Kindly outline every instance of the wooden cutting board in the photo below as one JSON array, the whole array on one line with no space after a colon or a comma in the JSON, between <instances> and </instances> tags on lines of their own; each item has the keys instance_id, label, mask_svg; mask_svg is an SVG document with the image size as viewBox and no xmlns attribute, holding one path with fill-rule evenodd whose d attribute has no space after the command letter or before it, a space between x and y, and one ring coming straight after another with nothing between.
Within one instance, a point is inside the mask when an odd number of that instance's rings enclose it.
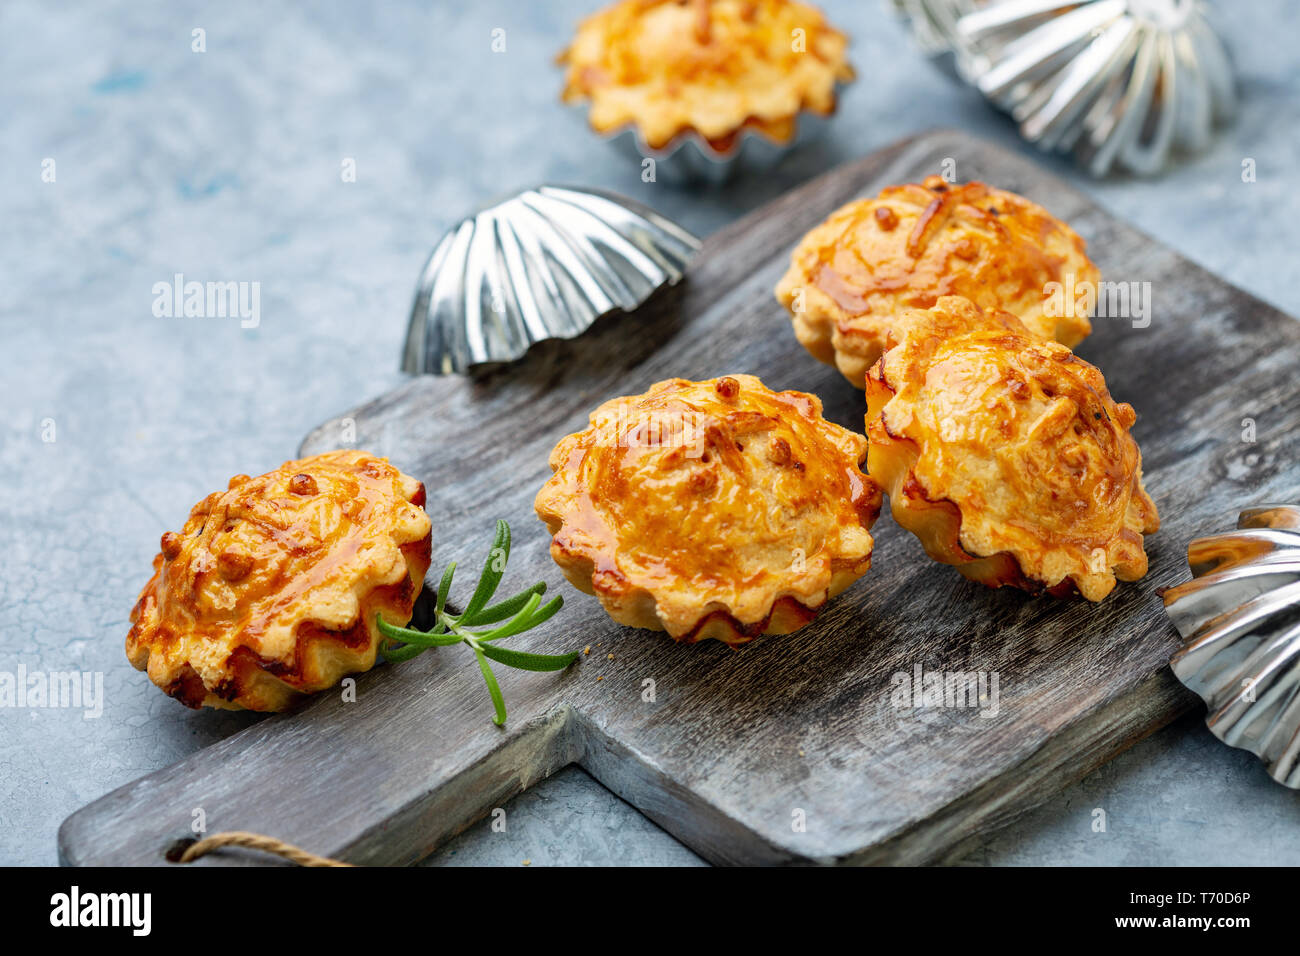
<instances>
[{"instance_id":1,"label":"wooden cutting board","mask_svg":"<svg viewBox=\"0 0 1300 956\"><path fill-rule=\"evenodd\" d=\"M919 863L955 860L976 834L1000 826L1194 705L1166 668L1176 641L1156 589L1187 578L1184 549L1192 537L1231 526L1239 507L1295 495L1300 445L1285 438L1300 414L1300 325L1117 220L1031 162L960 133L938 130L832 171L709 238L685 281L632 316L606 318L578 341L540 345L524 362L471 379L424 377L318 428L303 442L303 455L352 444L385 455L427 484L434 529L434 576L452 559L477 569L499 515L513 523L515 545L502 594L543 578L568 600L560 616L513 642L520 649L554 653L592 645L580 664L557 676L496 668L510 708L508 727L498 730L475 660L463 647L435 651L400 666L381 665L359 679L355 704L327 692L292 714L275 716L97 801L67 819L59 833L60 859L69 864L157 864L172 841L189 835L192 809L204 807L209 831L246 828L362 864L409 864L553 771L574 761L709 860L721 863ZM731 650L715 642L691 646L612 624L595 600L570 588L548 556L548 536L531 509L552 446L602 401L666 378L753 372L772 387L815 391L832 421L862 429L863 396L800 348L771 292L799 236L842 203L936 171L953 158L959 179L979 179L1025 194L1075 226L1108 279L1151 283L1153 310L1149 328L1102 317L1079 353L1103 368L1115 398L1135 405L1147 483L1165 523L1148 545L1151 571L1098 605L987 590L928 560L915 540L883 515L871 572L805 630ZM925 672L996 672L997 715L971 708L899 706L894 690L918 666ZM229 852L201 864L265 860Z\"/></svg>"}]
</instances>

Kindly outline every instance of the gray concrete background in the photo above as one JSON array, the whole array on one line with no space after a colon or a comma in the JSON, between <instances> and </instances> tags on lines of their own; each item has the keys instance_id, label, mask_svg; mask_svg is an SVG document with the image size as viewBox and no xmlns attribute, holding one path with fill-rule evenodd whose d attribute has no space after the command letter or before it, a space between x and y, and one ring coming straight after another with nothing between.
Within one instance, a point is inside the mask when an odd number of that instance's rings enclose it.
<instances>
[{"instance_id":1,"label":"gray concrete background","mask_svg":"<svg viewBox=\"0 0 1300 956\"><path fill-rule=\"evenodd\" d=\"M79 711L0 709L0 863L53 864L58 822L82 804L255 721L255 716L187 712L128 666L121 651L129 612L163 530L178 528L191 504L235 473L264 471L291 456L310 427L401 382L395 366L414 279L440 231L470 209L514 188L558 180L602 186L642 199L704 235L822 170L930 126L957 126L1025 152L1006 121L924 62L875 0L825 0L831 19L851 34L858 73L825 142L791 156L775 173L702 194L640 183L637 168L611 152L555 101L560 79L550 60L594 0L543 3L56 3L10 0L0 6L0 322L3 329L3 423L0 427L0 670L91 670L105 674L104 717L85 721ZM1225 32L1241 70L1242 112L1208 152L1155 181L1090 182L1063 162L1039 157L1113 211L1207 267L1294 314L1300 314L1300 206L1289 176L1300 164L1300 80L1294 48L1300 12L1285 0L1229 4ZM972 863L1300 863L1300 798L1270 783L1253 758L1217 744L1194 715L1147 740L975 851ZM510 804L506 834L476 826L433 858L434 864L689 863L699 859L577 769L566 770ZM243 330L235 319L155 318L152 285L180 273L191 279L261 282L261 326ZM1091 832L1093 808L1108 811L1108 833ZM1258 182L1241 183L1244 157L1257 160ZM506 30L506 53L490 52L490 31ZM191 52L193 29L206 30L206 53ZM354 158L358 181L342 182L341 163ZM55 160L55 182L42 182L43 160Z\"/></svg>"}]
</instances>

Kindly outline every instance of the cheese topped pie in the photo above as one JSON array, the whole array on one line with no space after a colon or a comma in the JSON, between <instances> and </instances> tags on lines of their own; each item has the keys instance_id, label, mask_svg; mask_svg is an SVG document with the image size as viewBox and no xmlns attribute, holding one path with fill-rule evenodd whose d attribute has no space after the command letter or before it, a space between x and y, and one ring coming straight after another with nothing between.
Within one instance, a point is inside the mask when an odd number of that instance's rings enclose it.
<instances>
[{"instance_id":1,"label":"cheese topped pie","mask_svg":"<svg viewBox=\"0 0 1300 956\"><path fill-rule=\"evenodd\" d=\"M865 374L883 350L892 320L909 308L930 308L941 295L964 296L984 308L1001 308L1016 314L1033 334L1074 347L1091 332L1090 315L1100 274L1085 252L1085 242L1071 228L1026 198L976 182L953 186L938 176L929 176L923 183L887 187L877 197L848 203L803 237L793 252L790 266L776 288L777 299L789 310L798 339L818 360L835 365L855 387L863 387Z\"/></svg>"},{"instance_id":2,"label":"cheese topped pie","mask_svg":"<svg viewBox=\"0 0 1300 956\"><path fill-rule=\"evenodd\" d=\"M1119 580L1137 580L1148 571L1143 538L1160 527L1156 507L1142 485L1141 454L1129 432L1136 419L1131 405L1113 402L1101 373L1064 346L1036 337L1011 313L979 309L966 299L945 296L930 310L913 312L898 323L897 341L867 375L869 472L888 492L893 519L918 536L930 556L989 586L1011 585L1063 595L1076 591L1092 602L1104 598Z\"/></svg>"},{"instance_id":3,"label":"cheese topped pie","mask_svg":"<svg viewBox=\"0 0 1300 956\"><path fill-rule=\"evenodd\" d=\"M171 696L188 705L278 712L303 695L326 689L348 674L370 669L381 638L374 620L379 612L394 626L408 623L431 558L431 522L424 510L425 487L384 460L360 451L337 451L287 463L261 477L235 476L225 492L214 492L194 506L182 530L163 534L153 573L133 610L125 652L133 665Z\"/></svg>"},{"instance_id":4,"label":"cheese topped pie","mask_svg":"<svg viewBox=\"0 0 1300 956\"><path fill-rule=\"evenodd\" d=\"M726 153L745 129L753 129L781 144L793 139L797 114L804 109L826 116L835 110L835 83L852 79L854 73L845 58L847 38L830 26L816 8L790 0L623 0L583 20L570 47L558 59L566 69L564 102L590 101L589 124L602 135L633 125L646 146L657 151L687 131L697 132L716 152Z\"/></svg>"},{"instance_id":5,"label":"cheese topped pie","mask_svg":"<svg viewBox=\"0 0 1300 956\"><path fill-rule=\"evenodd\" d=\"M825 420L817 397L793 391L772 392L753 376L736 375L700 382L675 379L659 382L644 394L610 400L591 413L589 428L562 439L549 458L554 473L537 495L534 507L553 535L550 554L577 588L596 596L615 622L666 632L679 642L717 638L735 647L762 633L785 634L806 624L836 595L869 569L873 545L870 529L880 510L880 491L859 468L867 450L864 437Z\"/></svg>"}]
</instances>

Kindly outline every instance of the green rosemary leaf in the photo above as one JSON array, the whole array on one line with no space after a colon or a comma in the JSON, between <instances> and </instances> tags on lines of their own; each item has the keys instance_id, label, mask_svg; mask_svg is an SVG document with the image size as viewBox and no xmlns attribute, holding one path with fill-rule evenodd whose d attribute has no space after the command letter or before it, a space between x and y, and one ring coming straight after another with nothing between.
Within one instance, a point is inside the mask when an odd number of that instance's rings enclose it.
<instances>
[{"instance_id":1,"label":"green rosemary leaf","mask_svg":"<svg viewBox=\"0 0 1300 956\"><path fill-rule=\"evenodd\" d=\"M405 644L418 646L422 648L446 646L458 643L463 639L458 635L452 635L441 634L436 631L424 632L418 630L391 625L381 616L377 615L378 630L390 641L399 641Z\"/></svg>"},{"instance_id":2,"label":"green rosemary leaf","mask_svg":"<svg viewBox=\"0 0 1300 956\"><path fill-rule=\"evenodd\" d=\"M475 647L475 654L493 702L495 711L494 722L497 726L504 726L507 716L504 699L498 683L493 673L483 650Z\"/></svg>"},{"instance_id":3,"label":"green rosemary leaf","mask_svg":"<svg viewBox=\"0 0 1300 956\"><path fill-rule=\"evenodd\" d=\"M506 623L488 632L479 632L475 634L476 639L483 641L492 641L516 635L530 629L529 621L533 613L541 601L541 595L535 592L531 595L520 610Z\"/></svg>"},{"instance_id":4,"label":"green rosemary leaf","mask_svg":"<svg viewBox=\"0 0 1300 956\"><path fill-rule=\"evenodd\" d=\"M393 625L386 621L382 615L377 613L375 617L377 629L387 639L386 644L390 644L395 640L400 641L405 639L403 635L408 629ZM411 633L423 636L419 631L411 631Z\"/></svg>"},{"instance_id":5,"label":"green rosemary leaf","mask_svg":"<svg viewBox=\"0 0 1300 956\"><path fill-rule=\"evenodd\" d=\"M540 582L511 597L481 610L471 619L467 619L465 614L459 615L458 622L463 626L477 626L495 623L514 616L527 602L533 594L544 594L547 586L544 582Z\"/></svg>"},{"instance_id":6,"label":"green rosemary leaf","mask_svg":"<svg viewBox=\"0 0 1300 956\"><path fill-rule=\"evenodd\" d=\"M435 634L431 631L427 634L421 634L417 631L418 637L403 638L404 642L426 648L432 648L450 646L461 643L463 639L461 635L454 633Z\"/></svg>"},{"instance_id":7,"label":"green rosemary leaf","mask_svg":"<svg viewBox=\"0 0 1300 956\"><path fill-rule=\"evenodd\" d=\"M476 638L481 641L497 641L532 629L549 619L563 606L563 597L558 595L545 605L539 608L534 604L532 609L526 613L522 611L510 622L506 625L493 631L479 634Z\"/></svg>"},{"instance_id":8,"label":"green rosemary leaf","mask_svg":"<svg viewBox=\"0 0 1300 956\"><path fill-rule=\"evenodd\" d=\"M481 653L491 659L510 667L532 671L558 671L566 668L578 659L579 654L575 651L564 655L548 655L517 651L493 645L481 646Z\"/></svg>"},{"instance_id":9,"label":"green rosemary leaf","mask_svg":"<svg viewBox=\"0 0 1300 956\"><path fill-rule=\"evenodd\" d=\"M473 595L461 614L462 619L468 618L472 619L486 604L494 594L502 578L510 549L510 534L508 522L498 519L493 545L488 555L481 577Z\"/></svg>"},{"instance_id":10,"label":"green rosemary leaf","mask_svg":"<svg viewBox=\"0 0 1300 956\"><path fill-rule=\"evenodd\" d=\"M413 659L427 649L421 645L409 644L399 648L393 648L386 642L380 651L386 661L393 663L400 663Z\"/></svg>"},{"instance_id":11,"label":"green rosemary leaf","mask_svg":"<svg viewBox=\"0 0 1300 956\"><path fill-rule=\"evenodd\" d=\"M454 573L456 569L456 562L450 562L442 577L437 593L436 608L436 618L440 624L446 605Z\"/></svg>"},{"instance_id":12,"label":"green rosemary leaf","mask_svg":"<svg viewBox=\"0 0 1300 956\"><path fill-rule=\"evenodd\" d=\"M557 613L563 605L563 597L557 594L552 600L532 614L528 625L529 629L533 628L543 623Z\"/></svg>"}]
</instances>

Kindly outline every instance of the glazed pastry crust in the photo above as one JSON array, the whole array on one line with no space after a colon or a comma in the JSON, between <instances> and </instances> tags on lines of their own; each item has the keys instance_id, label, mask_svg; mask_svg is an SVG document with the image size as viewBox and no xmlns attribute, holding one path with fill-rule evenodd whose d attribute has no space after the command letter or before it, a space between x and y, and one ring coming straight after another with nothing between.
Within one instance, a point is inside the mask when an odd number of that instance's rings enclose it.
<instances>
[{"instance_id":1,"label":"glazed pastry crust","mask_svg":"<svg viewBox=\"0 0 1300 956\"><path fill-rule=\"evenodd\" d=\"M431 559L431 533L423 485L378 457L347 449L287 463L261 477L235 476L226 491L213 493L194 506L181 533L164 533L153 571L132 612L125 650L130 661L168 694L189 706L276 711L285 709L302 696L331 687L345 675L370 669L382 638L374 621L379 612L395 626L408 623Z\"/></svg>"},{"instance_id":2,"label":"glazed pastry crust","mask_svg":"<svg viewBox=\"0 0 1300 956\"><path fill-rule=\"evenodd\" d=\"M880 511L880 489L859 469L866 452L866 439L823 419L818 398L800 392L772 392L753 376L738 375L700 382L675 379L659 382L644 394L607 401L591 414L589 428L561 439L549 458L553 474L536 497L535 508L552 533L551 555L577 588L597 596L609 615L621 625L667 631L675 640L690 642L715 637L735 647L762 633L787 634L811 620L828 601L869 569L873 544L870 529Z\"/></svg>"},{"instance_id":3,"label":"glazed pastry crust","mask_svg":"<svg viewBox=\"0 0 1300 956\"><path fill-rule=\"evenodd\" d=\"M845 58L848 38L831 27L816 8L788 0L623 0L583 20L570 47L558 59L566 68L564 102L590 101L589 122L598 133L607 134L629 125L636 127L643 142L652 149L663 149L679 136L694 130L718 153L728 152L744 129L753 129L782 144L793 139L797 113L806 109L825 116L835 111L835 82L852 80L853 73ZM802 30L804 51L795 50L797 30Z\"/></svg>"},{"instance_id":4,"label":"glazed pastry crust","mask_svg":"<svg viewBox=\"0 0 1300 956\"><path fill-rule=\"evenodd\" d=\"M836 366L855 387L863 387L866 372L882 352L894 318L909 308L929 308L943 295L960 295L985 308L1001 308L1016 314L1034 334L1073 347L1089 335L1092 299L1086 296L1084 282L1097 284L1101 274L1086 255L1084 239L1041 207L1017 195L976 182L952 186L936 175L921 183L886 188L875 198L848 203L803 237L792 254L790 267L776 288L776 298L789 310L798 340L819 360ZM1076 302L1065 303L1064 294L1073 287ZM1055 296L1049 283L1061 284Z\"/></svg>"},{"instance_id":5,"label":"glazed pastry crust","mask_svg":"<svg viewBox=\"0 0 1300 956\"><path fill-rule=\"evenodd\" d=\"M1119 580L1134 581L1148 570L1142 537L1160 527L1156 507L1143 488L1140 451L1129 432L1136 418L1131 405L1113 402L1100 372L1064 346L1037 338L1011 313L980 309L961 297L944 297L931 310L912 312L897 324L897 342L867 374L869 472L887 491L894 520L917 535L932 559L954 565L966 576L992 586L1010 585L1062 595L1076 591L1092 602L1104 598Z\"/></svg>"}]
</instances>

